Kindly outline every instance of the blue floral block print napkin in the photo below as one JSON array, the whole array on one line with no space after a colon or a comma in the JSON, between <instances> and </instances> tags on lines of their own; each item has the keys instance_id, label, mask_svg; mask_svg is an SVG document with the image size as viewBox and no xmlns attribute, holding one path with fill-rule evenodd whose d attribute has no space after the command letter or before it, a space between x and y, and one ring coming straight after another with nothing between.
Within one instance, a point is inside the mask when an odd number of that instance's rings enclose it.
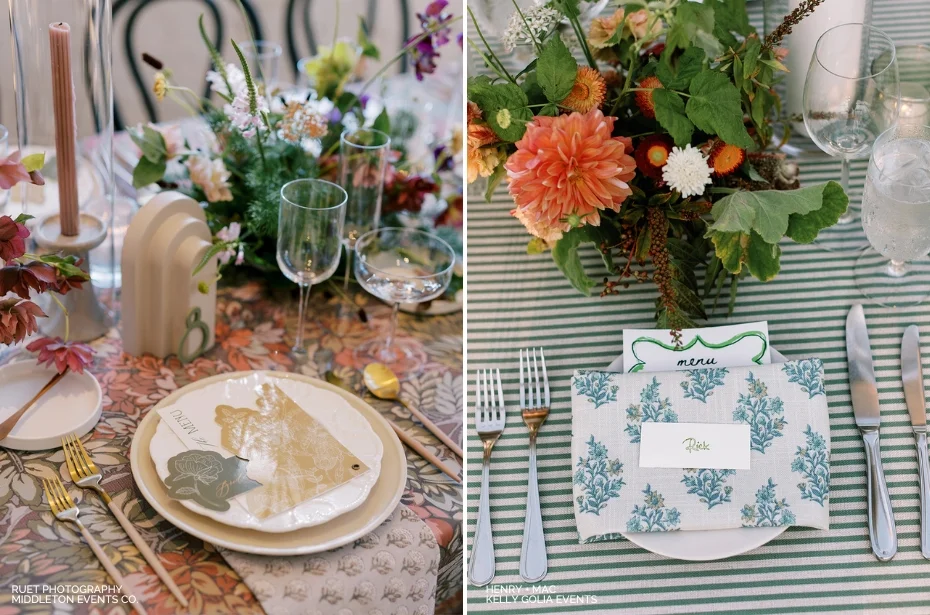
<instances>
[{"instance_id":1,"label":"blue floral block print napkin","mask_svg":"<svg viewBox=\"0 0 930 615\"><path fill-rule=\"evenodd\" d=\"M620 533L689 530L705 530L792 525L829 529L830 431L822 363L818 358L749 367L697 369L685 371L622 374L596 371L576 371L572 380L572 438L574 511L581 542L616 539ZM750 426L750 470L641 468L639 464L641 425L646 421L668 423L742 423Z\"/></svg>"}]
</instances>

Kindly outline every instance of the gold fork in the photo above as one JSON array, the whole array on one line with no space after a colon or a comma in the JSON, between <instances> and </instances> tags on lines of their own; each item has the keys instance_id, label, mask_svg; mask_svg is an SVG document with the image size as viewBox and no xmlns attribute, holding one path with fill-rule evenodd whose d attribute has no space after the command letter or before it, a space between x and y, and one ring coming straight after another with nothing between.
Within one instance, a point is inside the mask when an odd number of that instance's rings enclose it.
<instances>
[{"instance_id":1,"label":"gold fork","mask_svg":"<svg viewBox=\"0 0 930 615\"><path fill-rule=\"evenodd\" d=\"M80 439L74 434L61 438L65 457L70 474L74 483L83 489L93 489L108 507L141 554L183 607L187 607L188 603L182 593L158 558L124 514L100 485L102 474L83 445Z\"/></svg>"},{"instance_id":2,"label":"gold fork","mask_svg":"<svg viewBox=\"0 0 930 615\"><path fill-rule=\"evenodd\" d=\"M132 605L140 615L147 615L144 608L129 591L128 587L120 574L99 545L79 519L79 510L64 487L60 479L56 476L52 479L43 479L43 486L47 500L54 515L58 520L73 523L78 527L81 533L97 558L125 596L130 599Z\"/></svg>"}]
</instances>

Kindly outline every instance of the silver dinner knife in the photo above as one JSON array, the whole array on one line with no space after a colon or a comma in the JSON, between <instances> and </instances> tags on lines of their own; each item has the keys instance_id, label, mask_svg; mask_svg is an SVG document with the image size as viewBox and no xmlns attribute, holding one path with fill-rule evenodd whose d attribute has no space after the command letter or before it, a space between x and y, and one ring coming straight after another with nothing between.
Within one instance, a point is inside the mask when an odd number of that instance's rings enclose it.
<instances>
[{"instance_id":1,"label":"silver dinner knife","mask_svg":"<svg viewBox=\"0 0 930 615\"><path fill-rule=\"evenodd\" d=\"M851 399L856 422L865 444L866 460L869 534L873 552L878 560L887 561L893 558L897 551L897 540L895 523L889 494L883 471L879 441L880 415L879 401L866 322L862 306L854 305L847 316L846 327L846 339Z\"/></svg>"},{"instance_id":2,"label":"silver dinner knife","mask_svg":"<svg viewBox=\"0 0 930 615\"><path fill-rule=\"evenodd\" d=\"M928 444L925 390L923 382L920 348L919 331L915 324L906 329L902 339L901 356L903 388L916 442L919 476L920 504L920 539L921 551L924 558L930 559L930 457L928 457Z\"/></svg>"}]
</instances>

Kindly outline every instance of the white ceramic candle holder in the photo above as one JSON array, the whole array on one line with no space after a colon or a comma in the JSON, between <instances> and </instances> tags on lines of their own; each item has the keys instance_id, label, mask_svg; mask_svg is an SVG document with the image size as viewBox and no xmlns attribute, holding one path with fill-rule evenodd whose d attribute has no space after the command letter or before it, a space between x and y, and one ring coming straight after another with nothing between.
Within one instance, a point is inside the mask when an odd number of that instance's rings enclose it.
<instances>
[{"instance_id":1,"label":"white ceramic candle holder","mask_svg":"<svg viewBox=\"0 0 930 615\"><path fill-rule=\"evenodd\" d=\"M102 219L91 214L81 213L79 219L79 234L75 236L66 236L61 233L60 215L56 213L38 219L34 226L33 237L44 253L62 253L84 259L80 266L86 272L90 271L90 251L98 246L107 238L107 228ZM71 341L86 342L100 337L106 333L112 324L110 316L95 294L92 283L88 280L80 289L72 289L66 294L58 297L67 310L70 320L69 325ZM48 298L42 306L49 317L38 321L40 331L43 335L63 338L65 333L65 315L55 302Z\"/></svg>"}]
</instances>

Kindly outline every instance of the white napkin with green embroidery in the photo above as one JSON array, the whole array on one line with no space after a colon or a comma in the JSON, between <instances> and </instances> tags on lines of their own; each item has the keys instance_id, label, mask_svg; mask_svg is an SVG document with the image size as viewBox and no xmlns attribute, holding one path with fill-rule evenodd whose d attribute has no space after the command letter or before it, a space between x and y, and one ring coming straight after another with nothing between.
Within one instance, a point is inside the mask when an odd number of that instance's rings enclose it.
<instances>
[{"instance_id":1,"label":"white napkin with green embroidery","mask_svg":"<svg viewBox=\"0 0 930 615\"><path fill-rule=\"evenodd\" d=\"M818 358L765 365L627 374L593 371L576 371L572 380L572 438L574 511L581 542L616 539L619 533L631 532L720 529L793 525L829 529L829 470L830 430L822 363ZM674 423L748 424L750 469L640 468L640 440L643 422Z\"/></svg>"}]
</instances>

